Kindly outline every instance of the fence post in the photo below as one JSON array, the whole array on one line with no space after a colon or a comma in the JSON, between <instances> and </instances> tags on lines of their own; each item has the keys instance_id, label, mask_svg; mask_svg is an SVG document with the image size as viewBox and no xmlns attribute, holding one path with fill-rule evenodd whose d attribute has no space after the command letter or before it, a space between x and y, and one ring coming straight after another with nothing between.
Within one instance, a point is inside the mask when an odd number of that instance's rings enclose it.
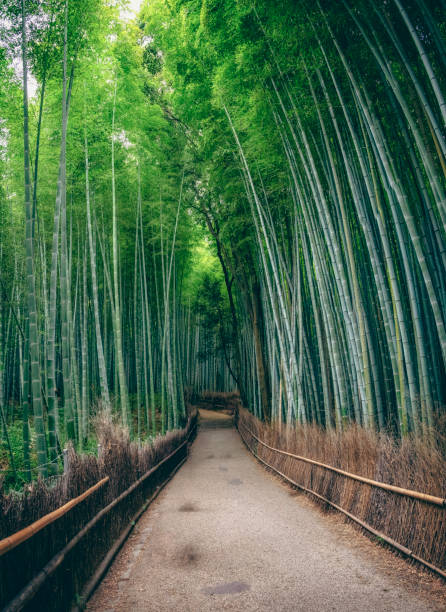
<instances>
[{"instance_id":1,"label":"fence post","mask_svg":"<svg viewBox=\"0 0 446 612\"><path fill-rule=\"evenodd\" d=\"M65 448L63 450L63 460L64 470L64 474L67 474L69 470L69 459L68 450L69 449Z\"/></svg>"}]
</instances>

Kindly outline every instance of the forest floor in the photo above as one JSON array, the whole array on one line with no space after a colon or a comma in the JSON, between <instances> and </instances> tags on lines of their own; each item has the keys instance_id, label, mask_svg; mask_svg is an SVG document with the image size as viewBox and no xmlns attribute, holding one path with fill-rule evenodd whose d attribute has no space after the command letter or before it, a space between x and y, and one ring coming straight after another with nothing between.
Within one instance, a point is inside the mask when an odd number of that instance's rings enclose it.
<instances>
[{"instance_id":1,"label":"forest floor","mask_svg":"<svg viewBox=\"0 0 446 612\"><path fill-rule=\"evenodd\" d=\"M446 610L446 586L439 580L421 571L369 540L335 514L325 514L303 495L291 489L263 469L248 452L228 416L201 410L201 427L187 462L142 517L87 607L90 612L167 611L218 611L222 610L284 612L290 611L395 612L435 611Z\"/></svg>"}]
</instances>

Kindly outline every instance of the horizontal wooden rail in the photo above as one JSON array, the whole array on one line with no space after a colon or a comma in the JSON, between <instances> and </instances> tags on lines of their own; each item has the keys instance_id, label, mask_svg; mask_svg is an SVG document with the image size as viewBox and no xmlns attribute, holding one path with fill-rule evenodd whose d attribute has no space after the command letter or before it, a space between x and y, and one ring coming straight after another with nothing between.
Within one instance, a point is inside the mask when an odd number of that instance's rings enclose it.
<instances>
[{"instance_id":1,"label":"horizontal wooden rail","mask_svg":"<svg viewBox=\"0 0 446 612\"><path fill-rule=\"evenodd\" d=\"M110 480L108 476L102 479L83 493L77 497L72 499L62 506L42 517L28 526L6 538L0 540L0 557L4 554L36 534L42 529L57 520L77 505L87 498Z\"/></svg>"},{"instance_id":2,"label":"horizontal wooden rail","mask_svg":"<svg viewBox=\"0 0 446 612\"><path fill-rule=\"evenodd\" d=\"M122 493L105 507L100 510L71 540L67 543L65 547L56 554L20 592L13 600L9 602L2 612L17 612L30 602L46 580L51 576L64 560L68 554L96 524L118 504L138 487L144 481L189 443L190 439L195 431L197 426L196 421L191 427L184 441L167 456L149 470Z\"/></svg>"},{"instance_id":3,"label":"horizontal wooden rail","mask_svg":"<svg viewBox=\"0 0 446 612\"><path fill-rule=\"evenodd\" d=\"M318 493L298 483L261 458L250 446L239 429L240 436L248 449L256 458L259 461L292 485L326 503L343 514L369 532L378 538L384 541L391 546L408 557L413 559L431 570L446 580L446 572L440 568L423 559L415 554L409 549L383 533L377 530L367 523L363 521L346 510ZM241 423L245 430L252 435L252 437L261 442L243 423Z\"/></svg>"},{"instance_id":4,"label":"horizontal wooden rail","mask_svg":"<svg viewBox=\"0 0 446 612\"><path fill-rule=\"evenodd\" d=\"M129 522L127 526L113 545L100 564L92 577L84 588L82 592L79 596L79 601L71 607L71 612L82 612L85 608L86 604L99 584L138 521L141 516L158 496L166 485L167 485L177 472L187 460L187 455L174 469L172 472L162 484L156 487L155 491L150 498L146 500Z\"/></svg>"},{"instance_id":5,"label":"horizontal wooden rail","mask_svg":"<svg viewBox=\"0 0 446 612\"><path fill-rule=\"evenodd\" d=\"M428 503L442 507L446 507L446 499L428 494L403 488L360 476L326 464L310 459L306 457L293 454L273 447L269 445L256 436L252 431L248 429L244 423L239 422L252 437L265 447L275 452L303 462L311 464L342 475L351 479L405 496L420 500Z\"/></svg>"}]
</instances>

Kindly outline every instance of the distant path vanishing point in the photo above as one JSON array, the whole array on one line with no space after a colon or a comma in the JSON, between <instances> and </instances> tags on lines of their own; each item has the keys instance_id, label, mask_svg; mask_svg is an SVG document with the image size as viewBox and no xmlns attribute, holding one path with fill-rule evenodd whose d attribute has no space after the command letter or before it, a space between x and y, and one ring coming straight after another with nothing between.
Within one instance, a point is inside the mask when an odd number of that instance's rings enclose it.
<instances>
[{"instance_id":1,"label":"distant path vanishing point","mask_svg":"<svg viewBox=\"0 0 446 612\"><path fill-rule=\"evenodd\" d=\"M253 611L425 612L443 609L438 595L429 597L428 578L393 556L389 551L379 548L335 516L325 516L302 495L291 490L265 471L247 451L228 416L202 411L200 430L191 450L190 458L143 516L86 608L91 612L117 612L152 611L156 612Z\"/></svg>"}]
</instances>

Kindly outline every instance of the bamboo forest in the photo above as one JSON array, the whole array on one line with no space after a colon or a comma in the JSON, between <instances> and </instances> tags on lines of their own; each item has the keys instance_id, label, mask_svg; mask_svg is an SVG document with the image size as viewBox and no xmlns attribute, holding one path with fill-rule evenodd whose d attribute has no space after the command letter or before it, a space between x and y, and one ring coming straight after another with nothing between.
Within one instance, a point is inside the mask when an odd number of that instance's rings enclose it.
<instances>
[{"instance_id":1,"label":"bamboo forest","mask_svg":"<svg viewBox=\"0 0 446 612\"><path fill-rule=\"evenodd\" d=\"M129 453L118 469L132 471L104 494L108 503L187 438L200 413L200 424L210 410L230 412L248 449L284 477L286 465L269 455L275 448L392 486L415 489L446 503L446 1L440 0L0 0L0 516L6 517L0 536L5 538L110 475L104 466L114 444L123 444ZM409 510L388 509L389 532L369 516L387 512L384 502L359 518L445 573L446 526L441 508L429 509L429 543L420 548L390 527L393 511L417 523ZM344 607L287 607L277 602L264 609L351 609ZM325 490L317 489L319 497L345 507ZM351 498L345 512L359 513ZM309 490L314 476L302 475ZM247 604L226 609L255 610ZM71 490L65 482L71 465ZM294 471L292 486L302 485ZM118 609L153 609L129 605Z\"/></svg>"}]
</instances>

